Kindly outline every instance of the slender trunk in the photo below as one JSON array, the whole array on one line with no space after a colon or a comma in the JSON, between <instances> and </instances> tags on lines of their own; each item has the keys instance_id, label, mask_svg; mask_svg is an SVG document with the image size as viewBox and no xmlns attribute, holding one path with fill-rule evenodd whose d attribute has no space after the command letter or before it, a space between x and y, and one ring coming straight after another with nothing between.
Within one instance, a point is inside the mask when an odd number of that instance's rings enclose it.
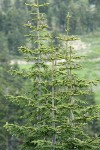
<instances>
[{"instance_id":1,"label":"slender trunk","mask_svg":"<svg viewBox=\"0 0 100 150\"><path fill-rule=\"evenodd\" d=\"M40 21L38 19L37 21L37 37L38 43L37 47L40 48L40 31L38 30L40 25ZM39 3L38 0L36 0L37 2L37 7L38 5L37 10L37 19L40 18L39 5L38 7Z\"/></svg>"},{"instance_id":2,"label":"slender trunk","mask_svg":"<svg viewBox=\"0 0 100 150\"><path fill-rule=\"evenodd\" d=\"M68 48L68 42L66 42L66 50L68 50L69 49L69 72L68 72L69 80L70 80L70 89L68 90L73 91L73 86L72 86L72 62L71 61L72 60L72 47L70 47ZM74 120L74 113L73 113L73 109L72 108L70 109L70 119L69 121L74 127L73 120ZM69 36L69 30L71 29L69 28L70 15L69 15L69 12L67 16L67 29L66 28L67 36ZM72 105L72 104L74 104L74 97L70 95L69 101L70 100L70 104ZM68 54L66 54L66 57ZM67 62L66 62L67 63ZM66 65L67 65L67 64ZM74 136L73 137L74 137Z\"/></svg>"},{"instance_id":3,"label":"slender trunk","mask_svg":"<svg viewBox=\"0 0 100 150\"><path fill-rule=\"evenodd\" d=\"M72 51L71 47L70 46L70 68L69 72L70 82L71 86L70 84L70 91L73 91L73 87L71 81L72 83L72 70L71 65L72 67L71 63L72 55L71 57ZM70 120L72 125L75 125L73 124L74 116L73 109L71 109L70 112ZM70 96L70 102L72 106L74 103L74 97L72 96Z\"/></svg>"},{"instance_id":4,"label":"slender trunk","mask_svg":"<svg viewBox=\"0 0 100 150\"><path fill-rule=\"evenodd\" d=\"M39 4L38 0L36 0L36 3L38 7L37 7L37 39L38 43L37 44L37 48L40 49L40 31L38 30L40 25L40 20L38 18L40 18L39 6L38 6ZM37 78L38 82L38 98L40 98L41 94L41 84L40 86L41 82L40 84L41 80L41 77L39 72L38 79ZM41 68L40 65L40 60L41 62L40 58L41 60L41 55L39 52L38 59L38 69L40 73ZM40 120L41 120L41 118L40 114L36 117ZM40 106L41 105L38 101L38 106Z\"/></svg>"},{"instance_id":5,"label":"slender trunk","mask_svg":"<svg viewBox=\"0 0 100 150\"><path fill-rule=\"evenodd\" d=\"M55 95L55 88L52 82L52 120L53 118L52 127L55 128L56 126L54 121L55 117L55 113L54 109L55 105L55 99L54 101ZM52 81L54 81L55 69L56 61L56 57L55 59L56 55L54 52L53 57L54 57L52 63ZM56 134L54 134L52 138L52 150L56 149L54 148L56 141Z\"/></svg>"},{"instance_id":6,"label":"slender trunk","mask_svg":"<svg viewBox=\"0 0 100 150\"><path fill-rule=\"evenodd\" d=\"M12 144L11 137L8 137L8 139L7 150L12 150Z\"/></svg>"}]
</instances>

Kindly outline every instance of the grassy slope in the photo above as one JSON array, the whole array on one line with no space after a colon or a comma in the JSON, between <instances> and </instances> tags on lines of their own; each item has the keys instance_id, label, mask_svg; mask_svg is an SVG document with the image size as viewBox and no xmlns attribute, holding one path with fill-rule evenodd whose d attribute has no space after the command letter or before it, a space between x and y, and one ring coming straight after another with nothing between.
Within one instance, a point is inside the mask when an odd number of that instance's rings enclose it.
<instances>
[{"instance_id":1,"label":"grassy slope","mask_svg":"<svg viewBox=\"0 0 100 150\"><path fill-rule=\"evenodd\" d=\"M88 44L89 44L89 48L88 46L85 50L87 52L86 54L86 58L84 62L82 63L83 65L83 72L80 73L83 77L94 80L98 80L96 79L100 80L100 32L97 32L84 36L81 38L82 40L83 41ZM99 103L100 103L100 84L98 84L95 88L94 86L95 98L96 102Z\"/></svg>"}]
</instances>

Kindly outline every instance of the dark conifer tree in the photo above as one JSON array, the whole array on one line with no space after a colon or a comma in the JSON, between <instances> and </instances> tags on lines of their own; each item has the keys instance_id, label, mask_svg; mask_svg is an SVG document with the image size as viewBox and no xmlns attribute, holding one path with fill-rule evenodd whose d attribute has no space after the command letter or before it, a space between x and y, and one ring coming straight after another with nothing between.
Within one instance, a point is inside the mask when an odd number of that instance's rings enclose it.
<instances>
[{"instance_id":1,"label":"dark conifer tree","mask_svg":"<svg viewBox=\"0 0 100 150\"><path fill-rule=\"evenodd\" d=\"M33 13L33 18L35 25L31 20L26 26L31 29L30 35L26 35L34 42L34 47L30 48L26 47L20 47L20 51L27 56L26 59L33 62L32 66L28 70L24 70L20 72L16 71L12 71L15 73L28 78L32 82L32 86L29 90L26 95L8 96L8 99L24 108L25 112L22 117L25 121L23 125L17 124L18 123L12 124L6 123L5 126L10 133L23 140L23 143L21 147L22 150L84 150L100 150L100 138L89 135L85 130L86 130L90 122L99 117L99 106L95 105L87 106L83 99L79 99L83 95L89 94L90 90L89 89L93 83L93 81L88 81L80 79L77 75L77 69L81 68L80 64L75 60L82 58L75 54L74 50L70 43L70 42L78 39L74 36L69 36L69 32L70 26L69 27L70 16L68 13L67 18L67 25L66 32L65 36L61 37L55 37L63 43L62 46L58 45L54 46L53 41L54 37L48 32L44 14L40 12L40 8L48 5L48 3L41 4L36 0L34 4L26 4L34 9Z\"/></svg>"}]
</instances>

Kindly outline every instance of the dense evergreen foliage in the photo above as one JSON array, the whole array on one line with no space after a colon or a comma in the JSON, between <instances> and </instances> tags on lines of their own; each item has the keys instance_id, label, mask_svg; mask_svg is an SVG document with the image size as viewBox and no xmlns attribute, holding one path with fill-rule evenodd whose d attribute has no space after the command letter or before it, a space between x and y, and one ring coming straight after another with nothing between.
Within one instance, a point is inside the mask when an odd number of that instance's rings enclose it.
<instances>
[{"instance_id":1,"label":"dense evergreen foliage","mask_svg":"<svg viewBox=\"0 0 100 150\"><path fill-rule=\"evenodd\" d=\"M3 43L4 45L6 40L1 43L0 44L2 47L1 55L0 60L0 149L5 150L5 149L9 150L14 149L17 147L18 143L16 139L17 138L12 137L3 127L4 125L7 121L11 123L16 122L14 121L20 122L20 118L19 116L21 115L22 111L20 111L19 106L17 106L6 99L5 95L10 94L16 95L20 92L23 85L23 82L24 80L18 77L14 77L7 72L11 69L11 65L9 63L9 56L6 50L5 50L5 46L3 46ZM14 68L12 69L17 69L19 67L15 65L16 66L12 66ZM5 52L6 51L6 54Z\"/></svg>"},{"instance_id":2,"label":"dense evergreen foliage","mask_svg":"<svg viewBox=\"0 0 100 150\"><path fill-rule=\"evenodd\" d=\"M16 149L16 148L18 145L18 141L7 132L3 127L6 122L7 121L11 123L15 121L20 122L20 118L19 116L21 115L22 111L20 111L19 107L12 103L6 99L5 95L10 94L16 95L21 91L23 84L25 80L21 78L10 75L9 71L12 66L13 69L17 69L20 68L16 65L13 65L13 67L10 63L10 56L8 47L8 43L7 38L4 33L5 32L0 32L0 149L3 150L7 149L8 150Z\"/></svg>"},{"instance_id":3,"label":"dense evergreen foliage","mask_svg":"<svg viewBox=\"0 0 100 150\"><path fill-rule=\"evenodd\" d=\"M19 70L14 70L13 73L19 75L23 76L24 78L28 78L31 83L29 90L27 88L27 93L23 95L12 96L8 95L7 98L11 101L24 109L24 114L21 115L23 121L25 122L21 124L17 122L13 124L6 123L5 126L10 133L23 141L21 148L23 150L67 150L100 150L100 140L99 135L96 135L88 133L88 129L95 119L99 119L99 106L90 104L84 100L84 96L89 95L92 86L95 82L80 79L77 74L77 70L82 68L81 67L77 60L82 58L76 55L75 51L70 42L79 39L74 36L69 36L70 24L70 14L67 15L67 22L66 35L62 36L55 37L47 31L47 27L45 19L45 14L43 14L41 8L48 5L48 3L40 4L39 5L38 0L36 0L36 3L32 4L28 4L26 5L32 7L33 11L33 19L25 25L31 29L30 34L26 37L33 41L33 47L31 48L25 46L21 46L19 50L27 56L27 61L33 61L33 65L27 70L17 71ZM62 45L55 45L54 39L61 41Z\"/></svg>"}]
</instances>

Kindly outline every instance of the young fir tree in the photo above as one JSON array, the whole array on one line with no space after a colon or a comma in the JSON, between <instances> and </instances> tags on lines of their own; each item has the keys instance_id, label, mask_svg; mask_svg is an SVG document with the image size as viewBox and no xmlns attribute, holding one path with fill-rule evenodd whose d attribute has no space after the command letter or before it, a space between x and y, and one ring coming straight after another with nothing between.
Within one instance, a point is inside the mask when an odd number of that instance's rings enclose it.
<instances>
[{"instance_id":1,"label":"young fir tree","mask_svg":"<svg viewBox=\"0 0 100 150\"><path fill-rule=\"evenodd\" d=\"M32 67L28 70L19 72L14 70L14 74L18 74L28 78L32 83L30 88L26 95L20 96L7 96L11 101L19 105L24 108L25 112L22 117L24 120L24 125L16 124L6 124L5 126L9 132L17 137L22 139L22 143L21 149L26 150L75 150L100 150L100 141L99 137L92 137L85 131L87 128L89 123L95 119L99 117L99 106L87 106L83 99L79 99L81 95L89 94L89 88L93 82L80 79L75 72L80 68L80 64L75 60L81 57L74 55L74 48L68 43L71 41L77 40L77 38L73 36L68 36L69 30L69 23L70 17L68 13L67 20L67 24L66 35L62 37L54 37L63 42L63 46L53 46L53 42L54 36L49 35L44 19L44 14L40 11L42 7L47 6L49 3L39 4L37 0L36 0L34 4L27 4L36 10L36 12L32 11L34 26L31 21L26 25L31 29L31 33L27 36L35 43L33 48L24 47L20 47L20 51L28 56L27 59L29 61L33 61Z\"/></svg>"}]
</instances>

